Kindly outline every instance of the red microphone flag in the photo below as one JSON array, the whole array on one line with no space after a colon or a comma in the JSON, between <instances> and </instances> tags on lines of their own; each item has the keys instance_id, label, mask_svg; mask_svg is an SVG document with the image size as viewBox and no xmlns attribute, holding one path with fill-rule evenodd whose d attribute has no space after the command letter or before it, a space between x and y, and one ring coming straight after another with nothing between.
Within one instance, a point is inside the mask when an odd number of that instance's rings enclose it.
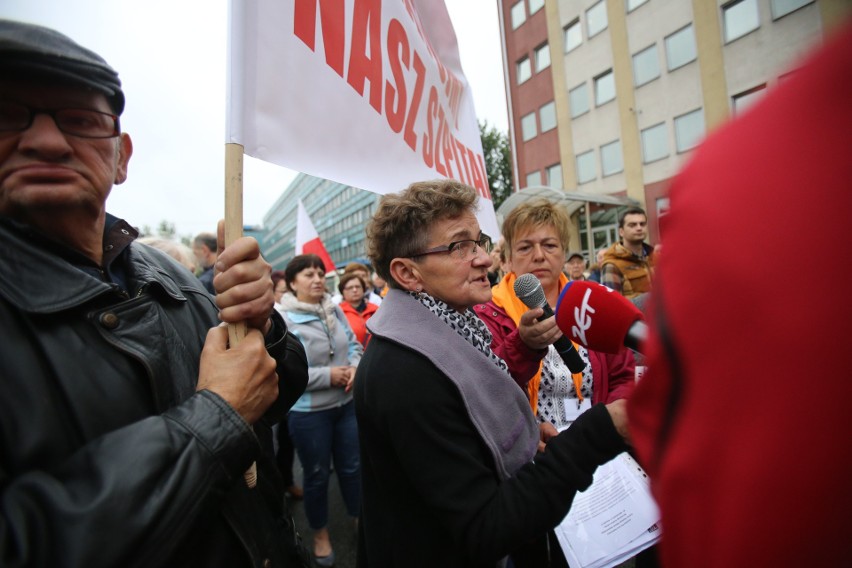
<instances>
[{"instance_id":1,"label":"red microphone flag","mask_svg":"<svg viewBox=\"0 0 852 568\"><path fill-rule=\"evenodd\" d=\"M557 302L555 316L558 328L569 338L592 350L615 354L619 352L623 345L629 329L634 322L643 319L641 311L631 302L620 294L598 283L586 281L572 281L563 289Z\"/></svg>"}]
</instances>

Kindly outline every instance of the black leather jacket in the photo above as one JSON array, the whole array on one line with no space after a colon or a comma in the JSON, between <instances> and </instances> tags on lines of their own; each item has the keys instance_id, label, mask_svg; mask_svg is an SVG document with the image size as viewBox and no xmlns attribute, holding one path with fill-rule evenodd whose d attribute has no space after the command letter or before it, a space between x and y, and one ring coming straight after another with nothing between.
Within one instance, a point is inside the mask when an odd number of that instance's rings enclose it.
<instances>
[{"instance_id":1,"label":"black leather jacket","mask_svg":"<svg viewBox=\"0 0 852 568\"><path fill-rule=\"evenodd\" d=\"M277 530L284 498L279 476L268 456L271 451L271 428L303 391L308 377L304 351L276 313L267 348L278 361L281 396L267 416L251 428L224 400L209 391L195 392L201 348L209 328L218 324L216 306L195 277L161 252L132 242L122 256L126 289L88 274L69 261L70 251L0 216L0 396L0 566L207 566L284 566ZM247 490L242 474L253 460L258 460L259 485Z\"/></svg>"}]
</instances>

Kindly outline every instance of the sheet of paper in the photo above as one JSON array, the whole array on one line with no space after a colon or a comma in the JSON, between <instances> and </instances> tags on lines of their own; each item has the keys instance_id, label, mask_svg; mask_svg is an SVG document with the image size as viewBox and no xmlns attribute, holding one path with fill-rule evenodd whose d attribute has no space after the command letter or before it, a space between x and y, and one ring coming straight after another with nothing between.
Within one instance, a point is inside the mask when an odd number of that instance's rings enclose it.
<instances>
[{"instance_id":1,"label":"sheet of paper","mask_svg":"<svg viewBox=\"0 0 852 568\"><path fill-rule=\"evenodd\" d=\"M577 494L571 509L565 519L556 529L557 536L571 566L577 568L600 568L614 565L656 542L659 538L659 512L650 494L647 478L634 460L626 454L622 454L596 470L593 484L585 491Z\"/></svg>"}]
</instances>

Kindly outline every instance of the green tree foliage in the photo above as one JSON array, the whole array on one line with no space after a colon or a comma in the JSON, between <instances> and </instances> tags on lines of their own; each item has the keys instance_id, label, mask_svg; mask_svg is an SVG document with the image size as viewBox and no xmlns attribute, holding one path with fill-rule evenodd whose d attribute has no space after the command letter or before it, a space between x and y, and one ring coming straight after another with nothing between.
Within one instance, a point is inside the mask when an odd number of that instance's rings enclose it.
<instances>
[{"instance_id":1,"label":"green tree foliage","mask_svg":"<svg viewBox=\"0 0 852 568\"><path fill-rule=\"evenodd\" d=\"M155 231L147 224L137 228L140 238L155 236L170 240L178 241L186 245L192 247L193 236L189 234L178 235L175 223L167 220L162 220Z\"/></svg>"},{"instance_id":2,"label":"green tree foliage","mask_svg":"<svg viewBox=\"0 0 852 568\"><path fill-rule=\"evenodd\" d=\"M494 206L496 210L512 192L512 171L510 146L507 134L498 130L485 121L479 123L485 165Z\"/></svg>"},{"instance_id":3,"label":"green tree foliage","mask_svg":"<svg viewBox=\"0 0 852 568\"><path fill-rule=\"evenodd\" d=\"M166 220L162 220L159 225L157 230L158 236L167 239L174 239L176 232L175 224L172 222Z\"/></svg>"}]
</instances>

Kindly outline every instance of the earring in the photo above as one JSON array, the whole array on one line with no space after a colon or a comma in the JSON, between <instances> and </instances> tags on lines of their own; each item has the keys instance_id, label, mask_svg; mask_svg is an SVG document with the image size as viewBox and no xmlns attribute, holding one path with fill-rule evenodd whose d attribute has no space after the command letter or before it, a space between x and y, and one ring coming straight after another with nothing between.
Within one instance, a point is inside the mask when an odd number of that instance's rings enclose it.
<instances>
[{"instance_id":1,"label":"earring","mask_svg":"<svg viewBox=\"0 0 852 568\"><path fill-rule=\"evenodd\" d=\"M417 286L416 291L418 293L422 292L422 288L421 286Z\"/></svg>"}]
</instances>

